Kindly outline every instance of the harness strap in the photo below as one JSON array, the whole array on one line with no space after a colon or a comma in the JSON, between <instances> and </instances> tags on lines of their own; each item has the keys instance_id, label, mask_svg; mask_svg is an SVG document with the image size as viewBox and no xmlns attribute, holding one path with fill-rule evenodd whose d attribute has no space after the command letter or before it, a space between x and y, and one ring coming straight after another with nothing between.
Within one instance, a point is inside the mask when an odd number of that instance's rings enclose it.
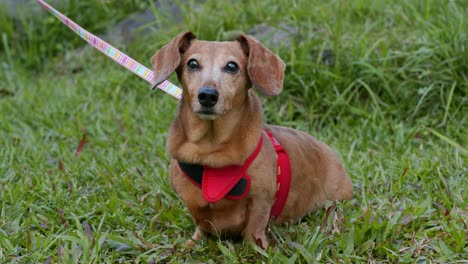
<instances>
[{"instance_id":1,"label":"harness strap","mask_svg":"<svg viewBox=\"0 0 468 264\"><path fill-rule=\"evenodd\" d=\"M202 182L204 169L204 166L196 164L183 163L178 161L179 167L188 180L200 188L202 187ZM231 190L230 190L226 196L226 198L234 200L238 200L243 198L248 192L250 185L250 178L248 175L244 175Z\"/></svg>"},{"instance_id":2,"label":"harness strap","mask_svg":"<svg viewBox=\"0 0 468 264\"><path fill-rule=\"evenodd\" d=\"M231 199L236 200L244 198L248 193L250 186L250 176L246 174L249 167L255 159L260 151L263 143L263 135L259 141L255 150L242 165L227 166L222 168L215 168L194 164L178 162L179 167L185 176L195 185L201 188L205 200L211 203L217 202L225 197ZM291 171L289 158L284 148L270 131L265 131L268 135L272 143L277 154L277 170L275 199L271 211L271 217L274 219L278 218L284 207L289 193L291 178Z\"/></svg>"},{"instance_id":3,"label":"harness strap","mask_svg":"<svg viewBox=\"0 0 468 264\"><path fill-rule=\"evenodd\" d=\"M291 177L291 171L290 162L287 154L283 146L279 142L273 135L270 131L266 131L274 147L277 154L277 177L276 181L277 185L277 189L275 195L275 200L272 207L271 212L271 216L273 219L277 219L281 213L286 203L290 187Z\"/></svg>"},{"instance_id":4,"label":"harness strap","mask_svg":"<svg viewBox=\"0 0 468 264\"><path fill-rule=\"evenodd\" d=\"M244 198L248 193L251 181L249 175L247 175L247 170L258 155L263 145L263 134L259 140L255 149L242 165L233 165L220 168L216 168L195 164L185 163L178 161L179 167L185 176L195 185L201 188L204 199L209 202L213 203L218 201L225 197L230 199L237 200Z\"/></svg>"},{"instance_id":5,"label":"harness strap","mask_svg":"<svg viewBox=\"0 0 468 264\"><path fill-rule=\"evenodd\" d=\"M205 167L202 182L202 192L204 197L206 201L213 203L218 201L225 197L236 185L244 176L248 179L248 183L247 188L241 197L237 199L242 199L247 195L250 184L250 177L246 174L248 169L259 153L263 144L263 136L260 136L260 139L254 151L247 159L242 165L235 165L218 168Z\"/></svg>"}]
</instances>

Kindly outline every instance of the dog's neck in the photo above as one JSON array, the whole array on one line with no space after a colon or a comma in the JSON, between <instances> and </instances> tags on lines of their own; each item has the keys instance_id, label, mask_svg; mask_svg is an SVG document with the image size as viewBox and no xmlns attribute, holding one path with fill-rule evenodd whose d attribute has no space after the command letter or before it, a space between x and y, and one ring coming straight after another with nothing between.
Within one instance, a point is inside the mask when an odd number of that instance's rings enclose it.
<instances>
[{"instance_id":1,"label":"dog's neck","mask_svg":"<svg viewBox=\"0 0 468 264\"><path fill-rule=\"evenodd\" d=\"M260 100L253 92L249 92L242 107L231 110L214 120L210 120L202 119L190 109L189 105L182 101L179 107L179 113L172 123L169 135L168 144L168 151L172 158L182 162L197 164L214 167L223 167L229 165L238 165L242 164L255 148L261 136L263 124L263 113Z\"/></svg>"}]
</instances>

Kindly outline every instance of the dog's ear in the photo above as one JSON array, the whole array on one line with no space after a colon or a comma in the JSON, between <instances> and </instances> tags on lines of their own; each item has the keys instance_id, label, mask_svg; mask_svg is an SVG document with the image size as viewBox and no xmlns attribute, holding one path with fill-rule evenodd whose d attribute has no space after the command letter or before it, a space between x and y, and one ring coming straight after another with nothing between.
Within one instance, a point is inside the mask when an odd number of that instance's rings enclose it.
<instances>
[{"instance_id":1,"label":"dog's ear","mask_svg":"<svg viewBox=\"0 0 468 264\"><path fill-rule=\"evenodd\" d=\"M183 32L178 35L166 45L157 51L155 55L151 58L151 62L153 67L154 75L154 85L153 89L159 84L168 78L176 69L179 66L181 58L181 54L185 52L189 48L191 40L195 39L197 37L190 32Z\"/></svg>"},{"instance_id":2,"label":"dog's ear","mask_svg":"<svg viewBox=\"0 0 468 264\"><path fill-rule=\"evenodd\" d=\"M269 50L254 38L250 36L241 34L237 39L240 44L243 51L248 57L248 63L247 68L248 74L254 86L266 95L272 96L277 95L282 91L285 67L285 63L275 54Z\"/></svg>"}]
</instances>

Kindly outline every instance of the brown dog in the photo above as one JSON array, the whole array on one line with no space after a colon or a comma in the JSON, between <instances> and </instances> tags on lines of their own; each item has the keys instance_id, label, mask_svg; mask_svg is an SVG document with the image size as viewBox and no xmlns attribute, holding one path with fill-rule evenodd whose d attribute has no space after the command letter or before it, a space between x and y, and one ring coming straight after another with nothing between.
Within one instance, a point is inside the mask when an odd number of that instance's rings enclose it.
<instances>
[{"instance_id":1,"label":"brown dog","mask_svg":"<svg viewBox=\"0 0 468 264\"><path fill-rule=\"evenodd\" d=\"M246 35L240 35L235 42L212 42L197 40L191 32L185 32L180 34L155 54L151 60L154 70L156 84L165 81L175 70L183 89L183 94L177 115L170 128L168 143L168 151L172 158L171 169L171 186L187 206L197 227L192 239L187 241L189 246L201 238L201 231L213 234L241 235L248 239L252 239L263 248L267 246L265 231L271 217L270 211L275 201L277 169L277 155L272 144L265 132L270 132L283 146L290 158L291 177L289 194L282 212L273 222L280 223L295 221L324 205L327 200L350 199L353 191L352 184L348 175L330 147L305 133L284 127L264 125L261 101L250 88L254 86L266 95L278 95L282 89L285 66L282 60L253 38ZM250 179L250 188L245 196L240 199L223 198L215 202L207 202L201 188L185 176L180 164L196 164L216 168L243 164L258 146L262 148L246 172Z\"/></svg>"}]
</instances>

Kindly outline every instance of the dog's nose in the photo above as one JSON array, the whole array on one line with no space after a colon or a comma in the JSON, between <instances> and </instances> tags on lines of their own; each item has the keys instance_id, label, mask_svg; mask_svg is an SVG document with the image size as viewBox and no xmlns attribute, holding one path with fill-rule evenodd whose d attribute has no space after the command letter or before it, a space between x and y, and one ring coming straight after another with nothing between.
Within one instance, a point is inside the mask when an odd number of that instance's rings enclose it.
<instances>
[{"instance_id":1,"label":"dog's nose","mask_svg":"<svg viewBox=\"0 0 468 264\"><path fill-rule=\"evenodd\" d=\"M204 87L200 89L198 93L198 99L200 104L205 107L211 107L215 105L217 103L218 99L218 93L216 89L209 87Z\"/></svg>"}]
</instances>

